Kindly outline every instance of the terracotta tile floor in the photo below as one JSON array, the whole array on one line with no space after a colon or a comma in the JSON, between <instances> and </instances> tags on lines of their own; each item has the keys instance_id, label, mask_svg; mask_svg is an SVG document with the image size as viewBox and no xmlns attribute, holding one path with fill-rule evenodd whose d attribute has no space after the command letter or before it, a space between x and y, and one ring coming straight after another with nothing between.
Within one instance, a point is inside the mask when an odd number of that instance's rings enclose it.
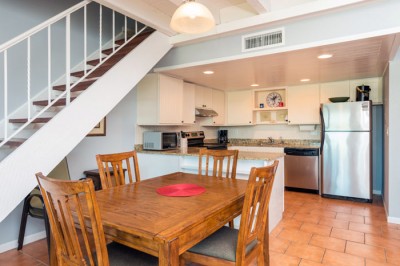
<instances>
[{"instance_id":1,"label":"terracotta tile floor","mask_svg":"<svg viewBox=\"0 0 400 266\"><path fill-rule=\"evenodd\" d=\"M296 265L333 265L337 266L344 265L348 266L353 265L373 266L384 265L400 265L400 225L387 223L381 197L375 197L372 204L332 199L322 198L317 195L286 191L285 196L285 211L283 219L270 235L271 266Z\"/></svg>"},{"instance_id":2,"label":"terracotta tile floor","mask_svg":"<svg viewBox=\"0 0 400 266\"><path fill-rule=\"evenodd\" d=\"M380 196L376 197L372 204L322 198L317 195L293 192L285 192L285 211L283 219L270 235L270 244L271 266L298 265L302 266L333 265L337 266L344 265L348 266L357 265L369 266L392 265L400 265L400 225L386 223L385 213ZM0 254L0 265L15 266L27 266L48 265L47 249L44 239L31 244L25 245L21 252L13 250Z\"/></svg>"}]
</instances>

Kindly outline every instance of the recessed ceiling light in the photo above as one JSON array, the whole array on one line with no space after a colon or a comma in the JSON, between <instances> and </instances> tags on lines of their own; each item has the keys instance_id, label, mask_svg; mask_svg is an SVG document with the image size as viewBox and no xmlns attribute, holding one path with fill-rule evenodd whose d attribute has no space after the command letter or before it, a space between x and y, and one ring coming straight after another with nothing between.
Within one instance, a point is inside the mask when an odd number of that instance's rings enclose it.
<instances>
[{"instance_id":1,"label":"recessed ceiling light","mask_svg":"<svg viewBox=\"0 0 400 266\"><path fill-rule=\"evenodd\" d=\"M311 80L309 78L305 78L300 80L302 82L307 82Z\"/></svg>"},{"instance_id":2,"label":"recessed ceiling light","mask_svg":"<svg viewBox=\"0 0 400 266\"><path fill-rule=\"evenodd\" d=\"M334 55L330 54L322 54L317 57L320 59L327 59L332 57Z\"/></svg>"},{"instance_id":3,"label":"recessed ceiling light","mask_svg":"<svg viewBox=\"0 0 400 266\"><path fill-rule=\"evenodd\" d=\"M208 70L207 71L203 71L204 74L209 75L214 74L214 71Z\"/></svg>"},{"instance_id":4,"label":"recessed ceiling light","mask_svg":"<svg viewBox=\"0 0 400 266\"><path fill-rule=\"evenodd\" d=\"M252 84L249 86L254 87L258 87L260 85L258 84Z\"/></svg>"}]
</instances>

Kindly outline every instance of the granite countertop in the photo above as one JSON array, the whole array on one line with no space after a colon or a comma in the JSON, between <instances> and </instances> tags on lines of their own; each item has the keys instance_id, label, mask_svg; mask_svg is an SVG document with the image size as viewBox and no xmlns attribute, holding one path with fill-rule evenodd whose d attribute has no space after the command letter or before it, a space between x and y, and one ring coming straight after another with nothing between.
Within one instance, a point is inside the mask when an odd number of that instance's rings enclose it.
<instances>
[{"instance_id":1,"label":"granite countertop","mask_svg":"<svg viewBox=\"0 0 400 266\"><path fill-rule=\"evenodd\" d=\"M252 147L268 147L287 148L320 148L320 145L318 144L304 144L288 143L284 143L282 144L266 144L258 145L240 144L231 144L228 146L235 146Z\"/></svg>"},{"instance_id":2,"label":"granite countertop","mask_svg":"<svg viewBox=\"0 0 400 266\"><path fill-rule=\"evenodd\" d=\"M283 153L258 152L243 151L239 151L238 159L247 160L264 160L268 161L277 159L285 156L285 154ZM167 150L161 151L145 150L138 148L136 149L138 153L154 154L165 155L189 156L198 156L199 148L195 147L190 147L186 149L181 149Z\"/></svg>"}]
</instances>

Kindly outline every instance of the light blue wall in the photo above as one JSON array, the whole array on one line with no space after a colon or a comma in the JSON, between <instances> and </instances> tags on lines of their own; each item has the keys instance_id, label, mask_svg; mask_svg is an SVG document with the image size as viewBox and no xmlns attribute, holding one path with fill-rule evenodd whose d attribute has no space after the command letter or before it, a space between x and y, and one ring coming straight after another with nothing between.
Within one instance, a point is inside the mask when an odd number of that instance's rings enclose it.
<instances>
[{"instance_id":1,"label":"light blue wall","mask_svg":"<svg viewBox=\"0 0 400 266\"><path fill-rule=\"evenodd\" d=\"M136 89L134 89L106 116L106 136L100 137L86 137L67 157L70 173L72 179L78 179L84 176L83 173L86 170L97 169L97 164L95 158L96 154L129 151L134 149L135 137L136 113Z\"/></svg>"},{"instance_id":2,"label":"light blue wall","mask_svg":"<svg viewBox=\"0 0 400 266\"><path fill-rule=\"evenodd\" d=\"M388 185L387 183L388 191L384 193L388 193L388 206L387 206L389 218L389 222L393 222L400 223L400 169L399 165L400 135L400 118L399 120L400 108L399 102L400 96L400 61L394 61L389 63L389 73L388 77L389 85L388 106L387 104L388 118L387 139L388 143L386 148L388 149L387 156L384 161L387 161L387 167L386 169L388 177Z\"/></svg>"}]
</instances>

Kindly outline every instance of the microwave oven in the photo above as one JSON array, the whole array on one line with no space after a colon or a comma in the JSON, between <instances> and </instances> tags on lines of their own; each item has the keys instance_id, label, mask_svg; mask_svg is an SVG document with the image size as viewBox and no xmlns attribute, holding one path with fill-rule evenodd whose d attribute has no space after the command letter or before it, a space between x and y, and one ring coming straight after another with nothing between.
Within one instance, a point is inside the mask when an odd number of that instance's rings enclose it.
<instances>
[{"instance_id":1,"label":"microwave oven","mask_svg":"<svg viewBox=\"0 0 400 266\"><path fill-rule=\"evenodd\" d=\"M179 133L175 132L155 132L147 131L143 133L143 149L146 150L158 150L177 149L178 147L178 138Z\"/></svg>"}]
</instances>

